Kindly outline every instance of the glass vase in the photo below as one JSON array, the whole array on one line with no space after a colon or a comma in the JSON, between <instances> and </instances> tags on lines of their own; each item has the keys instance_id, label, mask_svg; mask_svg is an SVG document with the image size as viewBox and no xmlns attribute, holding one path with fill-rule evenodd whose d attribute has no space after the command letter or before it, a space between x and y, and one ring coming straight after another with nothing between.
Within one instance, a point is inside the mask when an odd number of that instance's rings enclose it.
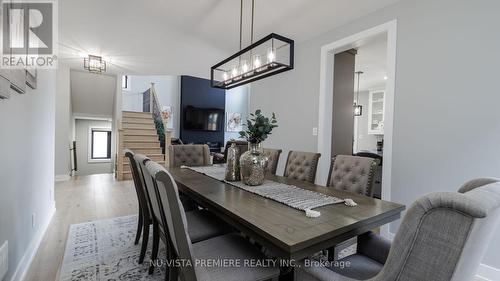
<instances>
[{"instance_id":1,"label":"glass vase","mask_svg":"<svg viewBox=\"0 0 500 281\"><path fill-rule=\"evenodd\" d=\"M266 168L268 162L268 158L263 154L262 143L249 143L248 146L249 150L242 154L240 158L240 167L241 179L244 184L251 186L256 186L260 185L264 182L265 178L265 174Z\"/></svg>"}]
</instances>

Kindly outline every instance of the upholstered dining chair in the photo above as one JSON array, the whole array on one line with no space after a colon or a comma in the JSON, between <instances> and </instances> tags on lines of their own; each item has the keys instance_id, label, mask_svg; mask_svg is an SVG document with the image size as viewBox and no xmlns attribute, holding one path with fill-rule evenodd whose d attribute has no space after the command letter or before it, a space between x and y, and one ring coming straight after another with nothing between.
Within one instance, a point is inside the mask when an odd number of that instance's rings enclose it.
<instances>
[{"instance_id":1,"label":"upholstered dining chair","mask_svg":"<svg viewBox=\"0 0 500 281\"><path fill-rule=\"evenodd\" d=\"M383 161L383 157L382 155L367 151L361 151L354 154L354 156L357 156L370 158L374 159L377 163L377 165L374 170L373 183L373 193L372 197L374 198L381 199L382 197L382 181Z\"/></svg>"},{"instance_id":2,"label":"upholstered dining chair","mask_svg":"<svg viewBox=\"0 0 500 281\"><path fill-rule=\"evenodd\" d=\"M374 173L377 165L377 161L371 158L346 155L338 155L332 158L328 179L327 186L338 190L372 197L373 193L373 183Z\"/></svg>"},{"instance_id":3,"label":"upholstered dining chair","mask_svg":"<svg viewBox=\"0 0 500 281\"><path fill-rule=\"evenodd\" d=\"M139 174L143 177L150 208L151 219L153 227L153 235L152 260L156 260L158 254L160 238L163 241L164 245L168 245L168 231L166 230L166 226L161 219L161 203L155 188L155 183L146 167L146 163L153 162L145 156L140 154L136 154L135 159L139 164ZM188 233L190 240L194 243L231 232L232 228L224 222L220 220L207 210L194 210L192 211L187 211L185 215L189 224L191 226ZM153 263L152 262L149 271L150 275L154 270ZM182 209L184 212L184 207Z\"/></svg>"},{"instance_id":4,"label":"upholstered dining chair","mask_svg":"<svg viewBox=\"0 0 500 281\"><path fill-rule=\"evenodd\" d=\"M193 243L189 237L189 230L193 227L189 222L186 213L182 209L177 186L171 175L160 165L150 160L146 165L150 175L154 177L156 184L156 190L161 207L162 223L167 226L172 247L168 247L171 251L170 257L190 262L192 266L174 267L169 270L171 280L178 280L181 275L180 280L191 281L213 281L236 280L256 281L265 280L277 280L280 272L277 267L256 267L244 266L244 260L261 260L266 257L256 248L241 236L235 233L220 236L197 243ZM239 261L241 266L202 267L196 260L226 260Z\"/></svg>"},{"instance_id":5,"label":"upholstered dining chair","mask_svg":"<svg viewBox=\"0 0 500 281\"><path fill-rule=\"evenodd\" d=\"M134 152L126 148L124 151L125 156L129 159L131 171L135 189L137 195L139 206L138 223L136 235L135 239L134 244L138 244L141 237L141 232L143 237L142 241L140 255L139 259L139 263L143 263L147 248L148 241L149 237L149 231L151 223L151 219L150 210L142 176L140 176L138 168L137 163L134 158Z\"/></svg>"},{"instance_id":6,"label":"upholstered dining chair","mask_svg":"<svg viewBox=\"0 0 500 281\"><path fill-rule=\"evenodd\" d=\"M410 280L455 281L468 281L473 280L478 266L492 238L500 216L500 181L491 179L478 179L467 183L460 188L458 193L448 192L431 193L420 198L409 208L391 245L388 241L372 233L367 233L361 236L358 243L358 253L339 261L336 265L350 263L350 267L326 266L316 264L312 266L309 260L305 261L302 267L296 271L298 280L310 281L327 280L351 281L358 280L383 281Z\"/></svg>"},{"instance_id":7,"label":"upholstered dining chair","mask_svg":"<svg viewBox=\"0 0 500 281\"><path fill-rule=\"evenodd\" d=\"M282 151L281 149L273 149L265 148L263 149L263 153L267 158L268 156L268 163L266 168L266 172L273 175L276 175L277 168L279 160L280 155Z\"/></svg>"},{"instance_id":8,"label":"upholstered dining chair","mask_svg":"<svg viewBox=\"0 0 500 281\"><path fill-rule=\"evenodd\" d=\"M207 144L203 144L199 145L193 144L189 144L187 145L173 145L169 146L169 161L170 167L191 166L205 166L210 165L210 150Z\"/></svg>"},{"instance_id":9,"label":"upholstered dining chair","mask_svg":"<svg viewBox=\"0 0 500 281\"><path fill-rule=\"evenodd\" d=\"M290 151L287 160L284 173L284 177L295 179L312 183L316 182L315 181L317 168L319 159L321 155L320 153L316 153L295 151Z\"/></svg>"},{"instance_id":10,"label":"upholstered dining chair","mask_svg":"<svg viewBox=\"0 0 500 281\"><path fill-rule=\"evenodd\" d=\"M228 141L227 141L225 145L224 152L222 153L214 153L214 164L220 164L225 163L227 162L227 158L228 148L234 143L238 149L240 154L240 155L247 151L248 149L248 142L244 140L238 140L232 139Z\"/></svg>"}]
</instances>

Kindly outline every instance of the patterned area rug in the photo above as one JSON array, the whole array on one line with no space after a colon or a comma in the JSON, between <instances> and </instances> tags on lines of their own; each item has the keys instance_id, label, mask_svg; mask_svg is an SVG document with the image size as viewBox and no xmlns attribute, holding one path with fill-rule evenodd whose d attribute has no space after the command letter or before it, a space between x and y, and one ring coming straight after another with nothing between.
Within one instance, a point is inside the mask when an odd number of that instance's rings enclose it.
<instances>
[{"instance_id":1,"label":"patterned area rug","mask_svg":"<svg viewBox=\"0 0 500 281\"><path fill-rule=\"evenodd\" d=\"M148 269L150 262L150 253L152 242L152 238L149 239L149 248L143 265L138 263L141 241L138 245L134 245L135 236L137 224L137 216L128 216L110 219L71 225L70 229L62 266L60 272L60 281L85 281L90 280L95 281L114 280L164 280L164 274L158 267L152 275L148 275ZM164 257L165 253L160 247L159 258Z\"/></svg>"}]
</instances>

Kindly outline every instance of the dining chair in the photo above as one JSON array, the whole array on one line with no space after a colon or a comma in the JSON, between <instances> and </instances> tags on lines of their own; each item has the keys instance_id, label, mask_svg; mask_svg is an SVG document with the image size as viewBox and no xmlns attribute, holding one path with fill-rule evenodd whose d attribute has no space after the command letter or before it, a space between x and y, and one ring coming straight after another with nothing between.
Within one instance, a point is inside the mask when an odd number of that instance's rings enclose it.
<instances>
[{"instance_id":1,"label":"dining chair","mask_svg":"<svg viewBox=\"0 0 500 281\"><path fill-rule=\"evenodd\" d=\"M339 261L336 265L350 263L350 267L331 266L311 265L310 260L304 261L301 268L296 271L298 280L310 281L327 280L353 281L358 280L383 281L410 280L457 281L468 281L473 280L480 262L492 238L500 216L500 181L489 179L477 179L463 185L458 192L439 192L426 195L416 200L407 212L392 243L372 233L363 234L360 238L358 244L358 253Z\"/></svg>"},{"instance_id":2,"label":"dining chair","mask_svg":"<svg viewBox=\"0 0 500 281\"><path fill-rule=\"evenodd\" d=\"M370 158L374 159L377 163L377 165L374 170L373 183L373 198L381 199L382 197L381 192L382 194L382 182L383 160L383 156L380 154L375 153L367 151L361 151L354 154L354 156L357 156Z\"/></svg>"},{"instance_id":3,"label":"dining chair","mask_svg":"<svg viewBox=\"0 0 500 281\"><path fill-rule=\"evenodd\" d=\"M337 190L365 196L372 197L373 195L373 183L374 173L377 163L377 161L371 158L347 155L337 155L332 158L329 172L327 186ZM355 237L344 241L333 247L328 249L328 259L331 261L335 260L340 256L354 251L356 247L357 237Z\"/></svg>"},{"instance_id":4,"label":"dining chair","mask_svg":"<svg viewBox=\"0 0 500 281\"><path fill-rule=\"evenodd\" d=\"M155 183L146 167L147 162L153 162L148 157L136 153L135 160L139 163L140 173L144 180L150 208L150 213L152 218L153 232L153 243L151 260L156 260L159 248L159 239L163 241L164 245L168 245L168 232L166 229L166 225L162 223L161 216L162 209L155 188ZM189 233L190 240L194 243L231 232L232 228L227 224L213 215L212 213L207 210L201 209L203 210L196 209L198 210L186 211L187 222L191 225ZM150 274L153 272L154 268L152 263L149 270ZM182 209L184 212L184 207Z\"/></svg>"},{"instance_id":5,"label":"dining chair","mask_svg":"<svg viewBox=\"0 0 500 281\"><path fill-rule=\"evenodd\" d=\"M280 155L282 151L281 149L273 149L265 148L263 149L263 153L267 158L268 156L268 163L266 169L266 173L273 174L271 175L276 175L277 168L279 160Z\"/></svg>"},{"instance_id":6,"label":"dining chair","mask_svg":"<svg viewBox=\"0 0 500 281\"><path fill-rule=\"evenodd\" d=\"M142 241L140 255L139 259L139 263L143 263L146 253L149 236L149 231L151 223L151 218L149 206L147 196L145 192L144 183L143 179L139 174L137 163L134 158L135 153L129 149L125 149L124 152L126 157L129 159L131 171L135 189L137 196L139 205L138 224L134 244L138 244L142 232Z\"/></svg>"},{"instance_id":7,"label":"dining chair","mask_svg":"<svg viewBox=\"0 0 500 281\"><path fill-rule=\"evenodd\" d=\"M319 159L321 155L320 153L316 153L296 151L290 151L287 160L284 173L284 177L295 179L312 183L316 182L315 181L317 168Z\"/></svg>"},{"instance_id":8,"label":"dining chair","mask_svg":"<svg viewBox=\"0 0 500 281\"><path fill-rule=\"evenodd\" d=\"M345 155L338 155L333 157L331 162L327 186L336 190L348 192L366 196L372 197L373 193L373 179L377 163L373 158Z\"/></svg>"},{"instance_id":9,"label":"dining chair","mask_svg":"<svg viewBox=\"0 0 500 281\"><path fill-rule=\"evenodd\" d=\"M191 166L206 166L211 164L210 157L210 150L207 144L198 144L200 145L192 144L188 144L186 145L173 145L169 146L169 161L170 167Z\"/></svg>"},{"instance_id":10,"label":"dining chair","mask_svg":"<svg viewBox=\"0 0 500 281\"><path fill-rule=\"evenodd\" d=\"M236 280L273 280L277 281L280 272L278 268L273 266L265 267L244 266L244 260L261 261L266 258L263 254L240 235L235 233L220 236L197 243L193 243L189 237L189 229L193 227L189 222L180 202L177 185L170 174L164 168L153 161L149 161L146 165L149 172L155 179L157 196L161 207L162 223L167 226L172 247L168 247L171 251L170 257L191 263L191 265L180 267L174 267L169 270L169 280L178 280L179 275L183 281L213 281ZM232 265L227 266L207 267L195 261L232 261ZM239 261L240 265L234 264Z\"/></svg>"}]
</instances>

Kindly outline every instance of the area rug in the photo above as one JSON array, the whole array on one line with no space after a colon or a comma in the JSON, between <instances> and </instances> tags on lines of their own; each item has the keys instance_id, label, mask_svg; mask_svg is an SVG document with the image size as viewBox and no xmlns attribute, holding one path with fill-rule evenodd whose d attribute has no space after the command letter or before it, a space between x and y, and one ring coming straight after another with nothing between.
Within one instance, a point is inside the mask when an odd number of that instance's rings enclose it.
<instances>
[{"instance_id":1,"label":"area rug","mask_svg":"<svg viewBox=\"0 0 500 281\"><path fill-rule=\"evenodd\" d=\"M64 257L60 272L60 281L86 281L90 280L94 281L115 280L164 280L164 273L158 267L152 275L148 275L149 260L152 242L152 238L149 239L149 246L144 263L139 265L138 261L140 252L141 240L137 246L134 242L138 217L136 216L128 216L96 221L71 225L70 228ZM164 250L160 249L159 257L164 257Z\"/></svg>"}]
</instances>

